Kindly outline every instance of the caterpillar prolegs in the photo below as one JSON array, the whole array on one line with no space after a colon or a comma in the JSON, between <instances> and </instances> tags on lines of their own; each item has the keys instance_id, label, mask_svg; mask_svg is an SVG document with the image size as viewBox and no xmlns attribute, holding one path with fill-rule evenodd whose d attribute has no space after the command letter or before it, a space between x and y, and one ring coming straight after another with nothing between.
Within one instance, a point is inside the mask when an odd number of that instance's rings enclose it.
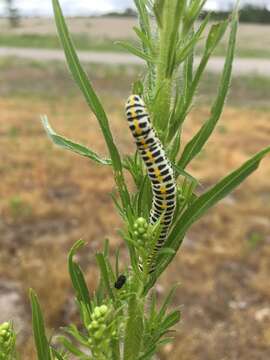
<instances>
[{"instance_id":1,"label":"caterpillar prolegs","mask_svg":"<svg viewBox=\"0 0 270 360\"><path fill-rule=\"evenodd\" d=\"M129 126L137 146L137 148L146 166L148 175L152 185L153 200L149 220L150 224L155 224L162 215L161 224L161 232L153 254L149 260L150 272L155 271L155 261L153 261L157 252L162 248L166 240L173 217L176 205L176 183L172 166L166 156L165 151L151 123L150 118L143 100L137 95L131 95L128 99L126 106L126 114Z\"/></svg>"}]
</instances>

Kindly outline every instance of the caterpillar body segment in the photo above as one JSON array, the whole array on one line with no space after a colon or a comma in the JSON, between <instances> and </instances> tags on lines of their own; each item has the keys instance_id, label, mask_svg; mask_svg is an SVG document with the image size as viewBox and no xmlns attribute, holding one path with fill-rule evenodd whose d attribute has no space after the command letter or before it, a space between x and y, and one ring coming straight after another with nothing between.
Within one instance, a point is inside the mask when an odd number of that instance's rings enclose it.
<instances>
[{"instance_id":1,"label":"caterpillar body segment","mask_svg":"<svg viewBox=\"0 0 270 360\"><path fill-rule=\"evenodd\" d=\"M173 169L171 163L167 158L163 147L151 123L150 118L143 100L137 95L131 95L128 99L126 106L126 114L129 126L137 146L137 148L145 164L152 187L153 198L151 211L149 220L150 224L155 224L161 217L161 232L153 253L148 259L150 272L155 271L155 258L157 253L163 246L166 240L170 226L172 222L176 205L176 183Z\"/></svg>"}]
</instances>

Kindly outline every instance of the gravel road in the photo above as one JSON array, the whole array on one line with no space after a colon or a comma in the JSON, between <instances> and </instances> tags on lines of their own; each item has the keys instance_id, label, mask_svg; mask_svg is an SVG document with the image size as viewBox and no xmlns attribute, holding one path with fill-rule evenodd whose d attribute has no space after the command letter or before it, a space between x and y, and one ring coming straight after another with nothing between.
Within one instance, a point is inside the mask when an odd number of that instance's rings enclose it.
<instances>
[{"instance_id":1,"label":"gravel road","mask_svg":"<svg viewBox=\"0 0 270 360\"><path fill-rule=\"evenodd\" d=\"M79 51L78 53L82 62L84 62L113 65L139 65L143 63L140 59L128 54L124 53L85 51ZM61 61L65 60L63 50L40 49L28 48L0 47L0 57L16 57L41 61L59 60ZM263 76L270 76L270 60L265 59L245 58L236 58L234 64L234 75L240 75L255 74ZM224 61L223 57L213 57L208 64L208 70L215 73L219 73L221 71ZM199 57L194 60L198 63Z\"/></svg>"}]
</instances>

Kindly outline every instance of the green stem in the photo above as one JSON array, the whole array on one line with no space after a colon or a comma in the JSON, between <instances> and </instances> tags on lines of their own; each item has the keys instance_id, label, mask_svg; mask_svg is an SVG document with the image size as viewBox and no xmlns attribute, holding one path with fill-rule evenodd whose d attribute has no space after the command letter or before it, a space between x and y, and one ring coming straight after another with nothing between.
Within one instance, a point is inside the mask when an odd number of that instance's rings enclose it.
<instances>
[{"instance_id":1,"label":"green stem","mask_svg":"<svg viewBox=\"0 0 270 360\"><path fill-rule=\"evenodd\" d=\"M162 138L162 134L168 125L168 122L172 97L173 74L175 66L175 59L179 33L179 27L181 18L185 5L185 1L175 0L164 0L164 4L162 8L162 12L161 21L159 29L159 51L157 67L156 93L154 119L154 125L156 125L157 129L161 134L161 140Z\"/></svg>"}]
</instances>

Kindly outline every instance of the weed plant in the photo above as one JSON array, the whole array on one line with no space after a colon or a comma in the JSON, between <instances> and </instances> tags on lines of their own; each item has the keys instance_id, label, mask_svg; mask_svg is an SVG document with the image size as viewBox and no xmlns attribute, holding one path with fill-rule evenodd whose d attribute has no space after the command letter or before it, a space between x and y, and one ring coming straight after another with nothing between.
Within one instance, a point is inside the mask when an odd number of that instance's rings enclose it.
<instances>
[{"instance_id":1,"label":"weed plant","mask_svg":"<svg viewBox=\"0 0 270 360\"><path fill-rule=\"evenodd\" d=\"M156 270L151 274L140 267L141 261L150 255L157 240L160 226L159 221L153 226L148 223L150 209L152 204L151 185L143 162L136 151L131 157L120 154L110 129L110 123L103 106L77 56L58 1L52 0L56 24L69 69L92 111L98 120L109 154L109 158L104 158L90 149L58 134L53 130L45 116L42 120L48 135L54 143L111 169L115 180L115 188L112 198L124 224L120 232L127 249L130 261L120 274L120 252L116 251L113 264L109 257L109 242L105 241L104 250L96 254L96 261L100 271L99 287L90 295L82 270L75 260L75 255L85 244L80 240L73 247L68 256L68 267L81 321L79 326L72 324L63 329L60 335L52 339L47 336L37 295L31 289L30 296L32 306L33 328L38 360L64 359L127 360L151 360L162 346L173 340L173 327L179 322L181 315L179 310L169 310L176 286L171 289L160 306L158 303L155 284L174 258L191 226L219 201L225 197L255 170L270 151L269 146L249 159L239 168L233 171L204 193L197 195L198 180L187 172L188 165L201 152L215 128L221 116L230 85L238 24L237 8L229 19L210 25L211 14L198 25L198 19L206 0L134 0L140 23L134 30L138 38L137 45L126 42L120 43L124 48L145 61L145 73L132 85L132 93L140 95L146 103L154 127L173 166L178 189L176 212L164 248L158 253ZM194 104L195 95L210 58L227 30L230 34L223 69L214 101L209 116L195 135L182 147L181 135L183 127ZM194 65L194 53L204 38L204 50L198 66ZM136 189L133 193L128 187L125 179L127 172L131 175Z\"/></svg>"}]
</instances>

